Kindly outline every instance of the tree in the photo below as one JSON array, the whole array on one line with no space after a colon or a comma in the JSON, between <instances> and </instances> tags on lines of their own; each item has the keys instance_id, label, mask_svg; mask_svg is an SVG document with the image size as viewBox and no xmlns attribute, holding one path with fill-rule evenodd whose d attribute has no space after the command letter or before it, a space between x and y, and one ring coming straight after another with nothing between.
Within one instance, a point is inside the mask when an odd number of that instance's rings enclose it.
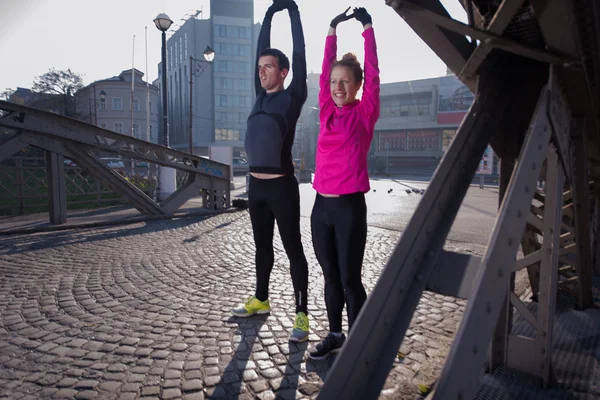
<instances>
[{"instance_id":1,"label":"tree","mask_svg":"<svg viewBox=\"0 0 600 400\"><path fill-rule=\"evenodd\" d=\"M6 88L4 91L0 92L0 100L9 101L10 98L15 91L16 90L14 90L10 88Z\"/></svg>"},{"instance_id":2,"label":"tree","mask_svg":"<svg viewBox=\"0 0 600 400\"><path fill-rule=\"evenodd\" d=\"M60 103L62 107L56 107L62 109L64 115L69 116L74 114L74 93L84 87L81 75L68 69L66 71L62 70L58 70L51 68L48 72L35 78L32 88L34 92L50 95Z\"/></svg>"}]
</instances>

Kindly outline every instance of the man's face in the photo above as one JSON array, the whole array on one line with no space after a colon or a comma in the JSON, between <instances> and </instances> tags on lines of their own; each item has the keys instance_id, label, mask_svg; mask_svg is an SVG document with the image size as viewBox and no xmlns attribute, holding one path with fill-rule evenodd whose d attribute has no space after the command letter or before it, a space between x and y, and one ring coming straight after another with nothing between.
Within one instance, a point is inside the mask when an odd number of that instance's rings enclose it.
<instances>
[{"instance_id":1,"label":"man's face","mask_svg":"<svg viewBox=\"0 0 600 400\"><path fill-rule=\"evenodd\" d=\"M278 61L276 57L270 55L266 55L259 58L258 68L259 70L259 76L262 88L266 90L267 93L275 92L283 89L283 84L288 72L287 68L282 70L279 67Z\"/></svg>"}]
</instances>

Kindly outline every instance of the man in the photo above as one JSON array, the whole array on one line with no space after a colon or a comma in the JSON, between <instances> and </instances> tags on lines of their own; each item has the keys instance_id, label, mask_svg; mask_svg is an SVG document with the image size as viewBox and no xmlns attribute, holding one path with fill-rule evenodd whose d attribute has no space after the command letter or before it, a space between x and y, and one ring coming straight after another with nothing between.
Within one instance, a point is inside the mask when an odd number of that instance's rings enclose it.
<instances>
[{"instance_id":1,"label":"man","mask_svg":"<svg viewBox=\"0 0 600 400\"><path fill-rule=\"evenodd\" d=\"M256 293L243 305L231 311L234 315L242 317L271 312L268 294L269 280L274 261L273 241L274 223L276 219L281 238L289 260L296 305L296 318L290 341L300 342L308 340L309 327L307 304L308 268L300 233L300 203L298 183L295 177L291 150L294 140L296 124L307 95L305 45L298 7L293 0L275 0L266 13L258 41L256 75L255 73L256 103L248 118L245 145L250 170L249 195L249 208L256 250ZM290 68L289 59L279 50L270 48L270 35L272 15L284 9L288 10L290 16L293 42L293 79L288 88L284 90L284 82Z\"/></svg>"}]
</instances>

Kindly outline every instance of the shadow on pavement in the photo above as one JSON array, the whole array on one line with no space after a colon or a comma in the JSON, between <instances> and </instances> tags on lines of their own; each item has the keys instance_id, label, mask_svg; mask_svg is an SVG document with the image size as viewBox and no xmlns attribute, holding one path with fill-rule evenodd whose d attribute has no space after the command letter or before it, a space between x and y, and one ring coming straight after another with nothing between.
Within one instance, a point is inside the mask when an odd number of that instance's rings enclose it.
<instances>
[{"instance_id":1,"label":"shadow on pavement","mask_svg":"<svg viewBox=\"0 0 600 400\"><path fill-rule=\"evenodd\" d=\"M0 255L6 255L26 252L77 244L119 238L123 238L136 235L157 232L185 227L214 217L212 216L205 216L193 217L170 220L146 221L144 226L128 229L121 226L112 226L74 229L70 230L41 233L12 235L5 237L0 237ZM222 224L184 241L185 242L192 242L198 240L200 236L208 234L233 222ZM242 218L246 213L240 213L236 219ZM94 234L90 234L90 229L98 233Z\"/></svg>"},{"instance_id":2,"label":"shadow on pavement","mask_svg":"<svg viewBox=\"0 0 600 400\"><path fill-rule=\"evenodd\" d=\"M257 372L259 365L254 365L254 361L249 360L254 352L253 347L259 342L258 335L262 328L266 323L268 315L256 315L251 317L245 318L231 316L227 322L239 324L235 334L241 337L235 349L231 360L224 370L220 380L212 390L208 394L207 399L247 399L249 400L254 398L247 389L243 387L243 381L247 381L251 384L260 378ZM250 365L255 368L246 368ZM262 360L257 360L258 363Z\"/></svg>"}]
</instances>

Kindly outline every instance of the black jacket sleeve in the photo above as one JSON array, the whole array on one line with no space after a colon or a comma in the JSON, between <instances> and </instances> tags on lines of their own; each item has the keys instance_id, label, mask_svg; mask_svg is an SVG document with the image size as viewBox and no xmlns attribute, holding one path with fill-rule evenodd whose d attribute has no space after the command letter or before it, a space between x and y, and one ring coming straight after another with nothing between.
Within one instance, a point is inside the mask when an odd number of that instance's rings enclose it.
<instances>
[{"instance_id":1,"label":"black jacket sleeve","mask_svg":"<svg viewBox=\"0 0 600 400\"><path fill-rule=\"evenodd\" d=\"M293 74L293 78L289 88L292 95L303 102L307 99L307 70L305 48L305 43L300 15L298 9L289 10L289 12L291 23L293 46L292 62Z\"/></svg>"},{"instance_id":2,"label":"black jacket sleeve","mask_svg":"<svg viewBox=\"0 0 600 400\"><path fill-rule=\"evenodd\" d=\"M263 21L258 40L257 49L255 68L255 91L257 95L264 90L261 86L258 67L258 63L261 53L266 49L270 47L270 42L271 22L272 16L267 13Z\"/></svg>"}]
</instances>

